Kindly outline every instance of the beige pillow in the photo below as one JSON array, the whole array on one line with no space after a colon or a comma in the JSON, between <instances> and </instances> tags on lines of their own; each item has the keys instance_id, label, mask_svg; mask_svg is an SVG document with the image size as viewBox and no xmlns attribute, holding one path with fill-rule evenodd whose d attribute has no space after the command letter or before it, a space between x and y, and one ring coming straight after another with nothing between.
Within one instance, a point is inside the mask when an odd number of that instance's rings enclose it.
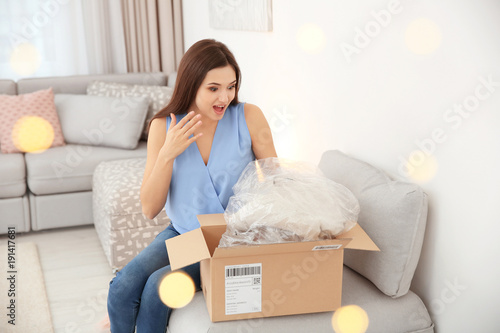
<instances>
[{"instance_id":1,"label":"beige pillow","mask_svg":"<svg viewBox=\"0 0 500 333\"><path fill-rule=\"evenodd\" d=\"M143 129L144 122L147 112L149 101L146 97L124 97L120 98L82 95L68 94L55 94L55 101L56 107L60 118L62 130L67 143L113 147L127 149L134 149L138 146L139 139Z\"/></svg>"},{"instance_id":2,"label":"beige pillow","mask_svg":"<svg viewBox=\"0 0 500 333\"><path fill-rule=\"evenodd\" d=\"M138 97L143 96L149 98L149 105L148 112L142 134L142 139L147 141L147 125L154 115L169 103L173 92L173 88L165 86L136 85L132 85L120 83L97 81L95 81L88 85L87 90L88 95L116 97Z\"/></svg>"}]
</instances>

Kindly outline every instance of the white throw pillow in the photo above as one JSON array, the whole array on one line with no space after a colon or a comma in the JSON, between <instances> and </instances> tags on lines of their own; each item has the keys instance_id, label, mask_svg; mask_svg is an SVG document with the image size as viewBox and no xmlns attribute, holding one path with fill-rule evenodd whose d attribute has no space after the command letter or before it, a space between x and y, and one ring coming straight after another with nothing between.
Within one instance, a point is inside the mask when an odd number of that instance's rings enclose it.
<instances>
[{"instance_id":1,"label":"white throw pillow","mask_svg":"<svg viewBox=\"0 0 500 333\"><path fill-rule=\"evenodd\" d=\"M142 135L142 140L147 140L147 127L149 122L155 114L163 108L169 103L173 93L173 88L165 86L136 85L132 85L120 83L99 81L95 81L87 86L87 94L97 96L120 97L134 97L143 96L149 98L149 107Z\"/></svg>"},{"instance_id":2,"label":"white throw pillow","mask_svg":"<svg viewBox=\"0 0 500 333\"><path fill-rule=\"evenodd\" d=\"M144 123L148 108L149 100L144 97L130 97L118 98L82 95L62 94L55 94L55 101L56 108L60 121L63 135L67 143L100 146L104 146L128 149L134 149L137 145L142 132Z\"/></svg>"},{"instance_id":3,"label":"white throw pillow","mask_svg":"<svg viewBox=\"0 0 500 333\"><path fill-rule=\"evenodd\" d=\"M327 177L347 187L357 197L360 207L358 222L380 249L380 252L374 251L345 250L344 264L367 278L385 294L395 298L405 295L408 291L421 253L427 216L427 209L428 205L427 196L418 185L411 183L394 180L380 170L363 161L350 157L338 151L327 151L322 156L319 167Z\"/></svg>"}]
</instances>

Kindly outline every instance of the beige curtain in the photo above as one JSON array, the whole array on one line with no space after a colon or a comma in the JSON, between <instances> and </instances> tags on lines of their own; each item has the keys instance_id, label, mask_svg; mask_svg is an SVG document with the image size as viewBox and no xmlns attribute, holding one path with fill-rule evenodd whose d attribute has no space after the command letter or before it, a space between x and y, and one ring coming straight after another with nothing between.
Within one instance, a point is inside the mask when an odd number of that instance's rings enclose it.
<instances>
[{"instance_id":1,"label":"beige curtain","mask_svg":"<svg viewBox=\"0 0 500 333\"><path fill-rule=\"evenodd\" d=\"M126 51L121 6L120 0L110 0L106 1L96 0L86 0L81 2L82 19L84 30L88 72L90 74L119 73L127 73L127 61L125 51ZM68 26L76 25L78 21L74 22L68 21Z\"/></svg>"},{"instance_id":2,"label":"beige curtain","mask_svg":"<svg viewBox=\"0 0 500 333\"><path fill-rule=\"evenodd\" d=\"M170 73L176 71L180 60L184 52L183 47L182 20L182 15L181 0L121 0L125 37L125 42L127 58L127 68L129 72L161 72Z\"/></svg>"}]
</instances>

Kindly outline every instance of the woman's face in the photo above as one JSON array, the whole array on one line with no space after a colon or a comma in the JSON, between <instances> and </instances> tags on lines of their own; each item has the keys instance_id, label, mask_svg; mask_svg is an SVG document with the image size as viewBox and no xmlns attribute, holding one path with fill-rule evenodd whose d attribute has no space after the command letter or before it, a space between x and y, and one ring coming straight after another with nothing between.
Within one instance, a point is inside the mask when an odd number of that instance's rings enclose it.
<instances>
[{"instance_id":1,"label":"woman's face","mask_svg":"<svg viewBox=\"0 0 500 333\"><path fill-rule=\"evenodd\" d=\"M195 100L189 111L193 110L202 115L202 118L208 119L216 121L222 119L226 109L233 99L234 99L236 90L236 75L234 70L229 64L228 66L211 69L206 75L197 92Z\"/></svg>"}]
</instances>

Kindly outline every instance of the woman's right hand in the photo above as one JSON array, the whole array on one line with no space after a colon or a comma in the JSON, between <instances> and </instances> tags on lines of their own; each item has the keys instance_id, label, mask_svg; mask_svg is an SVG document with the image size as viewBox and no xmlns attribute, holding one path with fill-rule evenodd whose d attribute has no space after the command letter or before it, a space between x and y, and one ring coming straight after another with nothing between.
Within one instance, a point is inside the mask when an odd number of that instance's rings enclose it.
<instances>
[{"instance_id":1,"label":"woman's right hand","mask_svg":"<svg viewBox=\"0 0 500 333\"><path fill-rule=\"evenodd\" d=\"M171 122L163 145L158 154L168 161L172 161L179 155L186 150L188 146L202 136L202 132L190 137L201 124L200 115L196 115L194 111L191 111L182 119L178 123L174 114L171 114Z\"/></svg>"}]
</instances>

